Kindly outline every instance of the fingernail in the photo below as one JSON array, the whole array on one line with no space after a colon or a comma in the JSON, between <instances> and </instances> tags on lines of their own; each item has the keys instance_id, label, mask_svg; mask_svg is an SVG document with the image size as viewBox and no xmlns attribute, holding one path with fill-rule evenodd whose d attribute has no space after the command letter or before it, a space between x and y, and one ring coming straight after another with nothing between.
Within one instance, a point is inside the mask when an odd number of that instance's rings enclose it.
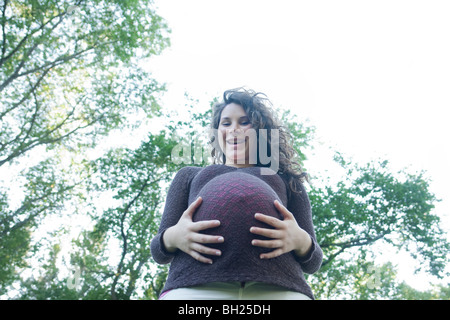
<instances>
[{"instance_id":1,"label":"fingernail","mask_svg":"<svg viewBox=\"0 0 450 320\"><path fill-rule=\"evenodd\" d=\"M217 251L215 252L217 256L220 256L221 255L221 251Z\"/></svg>"},{"instance_id":2,"label":"fingernail","mask_svg":"<svg viewBox=\"0 0 450 320\"><path fill-rule=\"evenodd\" d=\"M224 240L224 238L223 237L219 237L218 240L219 242L223 242Z\"/></svg>"},{"instance_id":3,"label":"fingernail","mask_svg":"<svg viewBox=\"0 0 450 320\"><path fill-rule=\"evenodd\" d=\"M256 241L254 240L252 240L251 244L254 245L256 245Z\"/></svg>"}]
</instances>

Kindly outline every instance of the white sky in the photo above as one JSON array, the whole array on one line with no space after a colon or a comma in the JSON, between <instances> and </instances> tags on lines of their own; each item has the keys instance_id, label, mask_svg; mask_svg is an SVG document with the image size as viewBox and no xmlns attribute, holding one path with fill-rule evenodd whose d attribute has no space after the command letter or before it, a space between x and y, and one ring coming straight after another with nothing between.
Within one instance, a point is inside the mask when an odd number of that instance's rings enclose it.
<instances>
[{"instance_id":1,"label":"white sky","mask_svg":"<svg viewBox=\"0 0 450 320\"><path fill-rule=\"evenodd\" d=\"M444 221L444 227L450 231L450 188L446 185L450 180L449 114L450 96L450 1L397 1L367 1L231 0L227 1L207 0L156 0L157 13L166 19L172 31L171 38L172 46L160 56L153 58L149 67L157 80L168 84L168 91L163 101L166 108L182 108L184 104L184 92L207 103L214 97L221 96L224 90L244 85L268 95L274 105L294 110L300 119L308 119L316 128L321 140L341 152L363 162L378 158L389 159L395 169L409 167L411 171L426 169L432 180L431 190L443 201L437 205L437 211Z\"/></svg>"}]
</instances>

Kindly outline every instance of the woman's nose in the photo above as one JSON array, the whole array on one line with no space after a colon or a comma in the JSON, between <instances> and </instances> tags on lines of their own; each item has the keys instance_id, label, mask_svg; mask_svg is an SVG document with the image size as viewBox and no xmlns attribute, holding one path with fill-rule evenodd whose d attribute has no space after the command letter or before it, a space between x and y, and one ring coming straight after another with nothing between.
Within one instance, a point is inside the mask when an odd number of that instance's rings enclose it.
<instances>
[{"instance_id":1,"label":"woman's nose","mask_svg":"<svg viewBox=\"0 0 450 320\"><path fill-rule=\"evenodd\" d=\"M227 131L228 134L236 136L242 133L242 129L238 126L231 126L233 127L229 127Z\"/></svg>"}]
</instances>

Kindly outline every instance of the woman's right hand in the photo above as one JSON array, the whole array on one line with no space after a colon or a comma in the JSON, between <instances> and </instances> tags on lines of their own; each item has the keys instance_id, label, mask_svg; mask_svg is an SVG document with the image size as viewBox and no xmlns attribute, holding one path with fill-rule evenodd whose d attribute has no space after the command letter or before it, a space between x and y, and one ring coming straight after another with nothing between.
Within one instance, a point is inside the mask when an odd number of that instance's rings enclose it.
<instances>
[{"instance_id":1,"label":"woman's right hand","mask_svg":"<svg viewBox=\"0 0 450 320\"><path fill-rule=\"evenodd\" d=\"M163 236L163 240L166 250L173 253L178 249L188 254L198 261L206 263L212 264L212 260L201 254L220 256L222 251L208 247L202 244L215 243L220 243L224 242L224 238L220 236L213 236L199 233L199 231L220 226L220 221L214 220L192 222L193 215L202 202L202 198L200 196L191 204L183 214L177 224L167 229Z\"/></svg>"}]
</instances>

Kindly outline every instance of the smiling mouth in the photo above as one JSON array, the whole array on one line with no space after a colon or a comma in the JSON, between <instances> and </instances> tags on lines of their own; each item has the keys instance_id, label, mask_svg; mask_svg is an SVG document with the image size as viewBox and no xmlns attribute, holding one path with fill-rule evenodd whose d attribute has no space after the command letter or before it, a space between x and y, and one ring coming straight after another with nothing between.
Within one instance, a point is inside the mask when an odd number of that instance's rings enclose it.
<instances>
[{"instance_id":1,"label":"smiling mouth","mask_svg":"<svg viewBox=\"0 0 450 320\"><path fill-rule=\"evenodd\" d=\"M230 139L226 140L227 144L234 145L236 145L241 144L245 142L245 139L239 139L239 141L236 137L235 139Z\"/></svg>"}]
</instances>

